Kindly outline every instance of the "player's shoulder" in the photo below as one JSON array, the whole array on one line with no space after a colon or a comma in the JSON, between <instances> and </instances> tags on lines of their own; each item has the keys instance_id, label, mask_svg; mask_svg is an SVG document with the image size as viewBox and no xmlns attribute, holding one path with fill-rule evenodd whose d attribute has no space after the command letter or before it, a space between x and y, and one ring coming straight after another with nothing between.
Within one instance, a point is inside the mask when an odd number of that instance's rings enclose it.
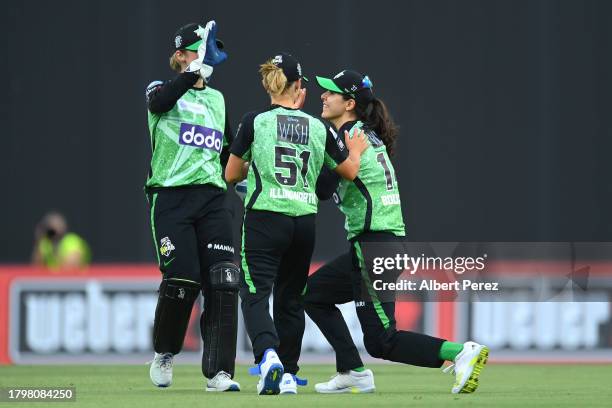
<instances>
[{"instance_id":1,"label":"player's shoulder","mask_svg":"<svg viewBox=\"0 0 612 408\"><path fill-rule=\"evenodd\" d=\"M385 150L385 145L382 139L375 130L366 125L362 123L359 125L359 123L354 126L360 125L358 126L363 130L371 145L375 150L379 148Z\"/></svg>"},{"instance_id":2,"label":"player's shoulder","mask_svg":"<svg viewBox=\"0 0 612 408\"><path fill-rule=\"evenodd\" d=\"M210 95L219 98L222 100L224 100L224 96L220 90L219 92L219 90L209 86L210 85L206 85L206 90L209 96Z\"/></svg>"},{"instance_id":3,"label":"player's shoulder","mask_svg":"<svg viewBox=\"0 0 612 408\"><path fill-rule=\"evenodd\" d=\"M317 123L324 128L327 134L328 138L330 134L334 139L338 141L339 140L338 138L339 132L335 125L329 121L320 117L312 117L317 120L316 121L315 123ZM342 143L340 140L339 144L342 145Z\"/></svg>"},{"instance_id":4,"label":"player's shoulder","mask_svg":"<svg viewBox=\"0 0 612 408\"><path fill-rule=\"evenodd\" d=\"M250 132L253 132L254 125L255 119L256 117L265 111L266 110L259 109L261 110L255 110L247 112L241 117L237 130L236 129L236 134L239 134L241 129L246 128L246 129L250 129Z\"/></svg>"},{"instance_id":5,"label":"player's shoulder","mask_svg":"<svg viewBox=\"0 0 612 408\"><path fill-rule=\"evenodd\" d=\"M253 121L258 117L265 115L273 115L275 107L273 106L267 106L262 108L256 109L246 113L243 117L243 119L245 119Z\"/></svg>"},{"instance_id":6,"label":"player's shoulder","mask_svg":"<svg viewBox=\"0 0 612 408\"><path fill-rule=\"evenodd\" d=\"M320 117L313 116L311 115L314 120L319 123L327 129L332 131L333 132L337 132L337 130L333 124L329 121Z\"/></svg>"},{"instance_id":7,"label":"player's shoulder","mask_svg":"<svg viewBox=\"0 0 612 408\"><path fill-rule=\"evenodd\" d=\"M356 121L347 121L349 122L345 122L338 130L338 132L343 134L346 131L350 133L351 130L356 126L360 127L361 129L360 122Z\"/></svg>"}]
</instances>

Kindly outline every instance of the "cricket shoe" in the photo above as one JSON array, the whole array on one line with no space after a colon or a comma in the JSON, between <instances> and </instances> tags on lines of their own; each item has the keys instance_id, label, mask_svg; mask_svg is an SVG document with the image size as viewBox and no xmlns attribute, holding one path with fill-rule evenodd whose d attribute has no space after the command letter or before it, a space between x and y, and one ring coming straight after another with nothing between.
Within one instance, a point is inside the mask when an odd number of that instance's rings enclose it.
<instances>
[{"instance_id":1,"label":"cricket shoe","mask_svg":"<svg viewBox=\"0 0 612 408\"><path fill-rule=\"evenodd\" d=\"M251 375L259 375L260 377L257 387L257 391L259 395L275 395L280 393L280 383L283 377L284 371L283 365L274 349L270 348L265 351L262 359L258 366L257 366L248 370Z\"/></svg>"},{"instance_id":2,"label":"cricket shoe","mask_svg":"<svg viewBox=\"0 0 612 408\"><path fill-rule=\"evenodd\" d=\"M455 382L452 388L452 393L471 393L475 391L479 384L479 377L488 359L489 349L485 346L471 341L465 343L462 351L456 357L453 364L445 368L444 372L450 372L455 375Z\"/></svg>"},{"instance_id":3,"label":"cricket shoe","mask_svg":"<svg viewBox=\"0 0 612 408\"><path fill-rule=\"evenodd\" d=\"M168 387L172 384L173 354L171 353L156 353L150 367L150 377L152 382L155 386L162 387Z\"/></svg>"},{"instance_id":4,"label":"cricket shoe","mask_svg":"<svg viewBox=\"0 0 612 408\"><path fill-rule=\"evenodd\" d=\"M283 374L281 382L279 386L281 396L282 395L286 395L297 394L297 386L307 386L307 379L302 379L293 374L286 373Z\"/></svg>"},{"instance_id":5,"label":"cricket shoe","mask_svg":"<svg viewBox=\"0 0 612 408\"><path fill-rule=\"evenodd\" d=\"M232 379L230 375L224 371L219 371L214 377L207 382L206 387L206 391L213 392L238 391L240 391L240 384Z\"/></svg>"},{"instance_id":6,"label":"cricket shoe","mask_svg":"<svg viewBox=\"0 0 612 408\"><path fill-rule=\"evenodd\" d=\"M325 383L319 383L315 385L315 391L319 393L373 393L375 390L374 378L373 373L370 369L368 369L361 372L353 371L338 373L331 378L331 380Z\"/></svg>"}]
</instances>

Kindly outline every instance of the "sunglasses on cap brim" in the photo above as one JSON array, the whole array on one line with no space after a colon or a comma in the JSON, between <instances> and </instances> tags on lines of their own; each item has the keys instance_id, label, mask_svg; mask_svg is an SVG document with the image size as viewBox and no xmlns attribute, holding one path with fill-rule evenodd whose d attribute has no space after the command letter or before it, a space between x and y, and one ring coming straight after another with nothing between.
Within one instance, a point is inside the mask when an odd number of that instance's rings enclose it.
<instances>
[{"instance_id":1,"label":"sunglasses on cap brim","mask_svg":"<svg viewBox=\"0 0 612 408\"><path fill-rule=\"evenodd\" d=\"M372 89L373 85L372 82L368 76L367 75L363 77L359 88L351 92L338 92L331 90L330 91L330 92L337 93L350 96L351 98L355 99L356 97L355 91L356 92L366 89Z\"/></svg>"},{"instance_id":2,"label":"sunglasses on cap brim","mask_svg":"<svg viewBox=\"0 0 612 408\"><path fill-rule=\"evenodd\" d=\"M366 89L370 89L374 86L373 85L371 81L367 75L362 78L361 85L361 87L354 91L353 92L345 93L353 98L356 98L355 92Z\"/></svg>"}]
</instances>

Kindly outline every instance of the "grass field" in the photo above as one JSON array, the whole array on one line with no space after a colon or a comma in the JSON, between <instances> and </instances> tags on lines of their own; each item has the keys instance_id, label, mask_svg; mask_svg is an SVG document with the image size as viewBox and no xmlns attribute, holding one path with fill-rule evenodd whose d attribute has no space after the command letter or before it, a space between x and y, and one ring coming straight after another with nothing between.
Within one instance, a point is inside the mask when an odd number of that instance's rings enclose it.
<instances>
[{"instance_id":1,"label":"grass field","mask_svg":"<svg viewBox=\"0 0 612 408\"><path fill-rule=\"evenodd\" d=\"M449 393L454 378L435 369L426 369L391 364L367 366L374 370L377 389L375 394L351 395L321 395L314 392L313 383L326 381L335 369L330 365L303 365L300 375L309 379L309 386L300 388L298 396L255 396L256 377L246 375L247 367L239 365L236 377L242 386L242 393L205 393L199 366L177 365L174 372L174 385L166 390L151 386L148 376L148 366L115 366L111 365L71 366L30 366L0 367L0 386L57 386L76 386L77 403L0 403L0 408L10 406L43 406L49 404L53 407L142 407L146 408L165 407L276 407L395 407L402 406L435 407L500 407L554 406L559 407L612 407L612 365L488 365L482 373L479 390L473 394L453 395Z\"/></svg>"}]
</instances>

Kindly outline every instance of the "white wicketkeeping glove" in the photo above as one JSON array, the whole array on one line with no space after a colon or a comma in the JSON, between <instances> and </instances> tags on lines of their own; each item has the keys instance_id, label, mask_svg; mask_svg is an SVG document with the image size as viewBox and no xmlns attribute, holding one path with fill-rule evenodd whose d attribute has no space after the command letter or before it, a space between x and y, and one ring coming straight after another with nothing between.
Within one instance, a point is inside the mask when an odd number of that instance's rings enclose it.
<instances>
[{"instance_id":1,"label":"white wicketkeeping glove","mask_svg":"<svg viewBox=\"0 0 612 408\"><path fill-rule=\"evenodd\" d=\"M204 63L204 58L206 53L207 41L208 36L210 32L216 24L214 20L208 22L204 28L199 25L195 32L202 40L202 41L197 50L198 58L191 62L186 71L189 72L199 72L200 75L207 83L213 72L213 67Z\"/></svg>"}]
</instances>

